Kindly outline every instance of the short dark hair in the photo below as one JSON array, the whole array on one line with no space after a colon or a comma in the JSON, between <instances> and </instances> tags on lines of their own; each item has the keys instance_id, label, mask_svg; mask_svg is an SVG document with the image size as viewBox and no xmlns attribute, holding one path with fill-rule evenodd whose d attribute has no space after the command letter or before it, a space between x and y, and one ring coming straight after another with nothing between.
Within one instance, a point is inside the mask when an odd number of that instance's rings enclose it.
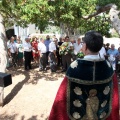
<instances>
[{"instance_id":1,"label":"short dark hair","mask_svg":"<svg viewBox=\"0 0 120 120\"><path fill-rule=\"evenodd\" d=\"M86 44L87 48L92 52L100 52L98 51L102 48L103 44L103 38L101 34L96 31L92 30L90 31L89 31L86 33L84 38L83 39L83 40Z\"/></svg>"},{"instance_id":2,"label":"short dark hair","mask_svg":"<svg viewBox=\"0 0 120 120\"><path fill-rule=\"evenodd\" d=\"M66 36L65 39L67 39L68 38L69 40L69 36Z\"/></svg>"}]
</instances>

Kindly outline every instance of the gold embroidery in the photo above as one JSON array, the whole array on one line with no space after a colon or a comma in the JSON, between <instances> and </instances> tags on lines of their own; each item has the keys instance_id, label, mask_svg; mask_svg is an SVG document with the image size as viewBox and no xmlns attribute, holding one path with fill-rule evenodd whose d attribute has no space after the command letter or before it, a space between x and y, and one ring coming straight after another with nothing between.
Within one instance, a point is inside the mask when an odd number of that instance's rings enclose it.
<instances>
[{"instance_id":1,"label":"gold embroidery","mask_svg":"<svg viewBox=\"0 0 120 120\"><path fill-rule=\"evenodd\" d=\"M97 112L99 107L99 100L97 96L96 97L97 93L97 90L95 89L91 89L89 92L89 96L86 101L86 105L87 103L86 108L86 114L87 115L83 116L82 120L98 120Z\"/></svg>"},{"instance_id":2,"label":"gold embroidery","mask_svg":"<svg viewBox=\"0 0 120 120\"><path fill-rule=\"evenodd\" d=\"M112 79L112 78L114 74L113 72L112 76L107 79L101 80L89 81L91 80L84 80L70 77L66 75L66 76L71 82L75 82L75 83L87 85L100 84L107 83L113 80Z\"/></svg>"},{"instance_id":3,"label":"gold embroidery","mask_svg":"<svg viewBox=\"0 0 120 120\"><path fill-rule=\"evenodd\" d=\"M80 114L78 112L74 112L73 114L73 118L77 119L81 118Z\"/></svg>"},{"instance_id":4,"label":"gold embroidery","mask_svg":"<svg viewBox=\"0 0 120 120\"><path fill-rule=\"evenodd\" d=\"M74 106L77 107L81 107L82 105L80 101L78 100L74 100L76 101L73 101Z\"/></svg>"},{"instance_id":5,"label":"gold embroidery","mask_svg":"<svg viewBox=\"0 0 120 120\"><path fill-rule=\"evenodd\" d=\"M101 107L105 107L107 103L107 100L105 100L101 105Z\"/></svg>"},{"instance_id":6,"label":"gold embroidery","mask_svg":"<svg viewBox=\"0 0 120 120\"><path fill-rule=\"evenodd\" d=\"M102 114L101 112L100 118L104 118L106 115L106 113L104 111Z\"/></svg>"},{"instance_id":7,"label":"gold embroidery","mask_svg":"<svg viewBox=\"0 0 120 120\"><path fill-rule=\"evenodd\" d=\"M70 119L71 120L75 120L75 118L73 118L73 114L70 114L70 108L71 110L70 105L70 94L71 90L70 90L72 82L69 78L68 80L67 89L67 104L66 102L67 106L67 112ZM106 119L110 114L112 109L111 105L112 101L112 92L110 92L110 99L109 106L109 110L106 114L106 116L102 119ZM83 116L81 120L89 120L87 119L83 119L87 117L86 116L85 114L84 117ZM111 91L113 91L113 83L112 83L112 87ZM109 80L107 79L109 82L110 80L110 78ZM78 83L80 84L79 81ZM80 80L79 78L78 80ZM111 78L111 82L112 80ZM74 83L74 82L73 81L73 83ZM106 82L105 81L105 83L106 83ZM81 115L81 114L80 113L80 115ZM99 117L100 119L100 116Z\"/></svg>"},{"instance_id":8,"label":"gold embroidery","mask_svg":"<svg viewBox=\"0 0 120 120\"><path fill-rule=\"evenodd\" d=\"M76 86L74 90L75 94L79 95L83 95L82 94L81 88L77 87Z\"/></svg>"},{"instance_id":9,"label":"gold embroidery","mask_svg":"<svg viewBox=\"0 0 120 120\"><path fill-rule=\"evenodd\" d=\"M106 59L106 62L109 68L110 67L111 67L110 61L109 63Z\"/></svg>"},{"instance_id":10,"label":"gold embroidery","mask_svg":"<svg viewBox=\"0 0 120 120\"><path fill-rule=\"evenodd\" d=\"M110 91L110 87L108 86L106 86L104 91L103 92L106 96Z\"/></svg>"},{"instance_id":11,"label":"gold embroidery","mask_svg":"<svg viewBox=\"0 0 120 120\"><path fill-rule=\"evenodd\" d=\"M71 68L75 69L73 68L77 68L78 64L78 61L77 60L73 62L72 62L70 66L71 66Z\"/></svg>"}]
</instances>

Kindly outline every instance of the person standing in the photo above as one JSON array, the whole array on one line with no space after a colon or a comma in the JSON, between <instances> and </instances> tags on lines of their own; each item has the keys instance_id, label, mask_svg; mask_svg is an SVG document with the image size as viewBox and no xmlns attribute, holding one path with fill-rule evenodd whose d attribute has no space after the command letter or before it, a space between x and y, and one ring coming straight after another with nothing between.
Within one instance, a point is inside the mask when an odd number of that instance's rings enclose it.
<instances>
[{"instance_id":1,"label":"person standing","mask_svg":"<svg viewBox=\"0 0 120 120\"><path fill-rule=\"evenodd\" d=\"M105 48L106 52L111 48L109 46L111 45L108 43L106 43Z\"/></svg>"},{"instance_id":2,"label":"person standing","mask_svg":"<svg viewBox=\"0 0 120 120\"><path fill-rule=\"evenodd\" d=\"M18 65L21 66L23 65L23 45L21 40L19 38L17 41L17 46L16 44L18 51L18 57L17 55L18 61Z\"/></svg>"},{"instance_id":3,"label":"person standing","mask_svg":"<svg viewBox=\"0 0 120 120\"><path fill-rule=\"evenodd\" d=\"M30 41L30 39L29 38L25 38L25 43L23 44L24 52L25 66L25 70L27 70L32 69L31 64L31 55L32 47Z\"/></svg>"},{"instance_id":4,"label":"person standing","mask_svg":"<svg viewBox=\"0 0 120 120\"><path fill-rule=\"evenodd\" d=\"M14 37L14 42L17 43L17 35L12 36Z\"/></svg>"},{"instance_id":5,"label":"person standing","mask_svg":"<svg viewBox=\"0 0 120 120\"><path fill-rule=\"evenodd\" d=\"M57 65L58 66L62 66L62 57L59 53L59 48L62 44L63 43L62 38L60 38L57 44L57 55L56 53L57 57L57 62L58 60Z\"/></svg>"},{"instance_id":6,"label":"person standing","mask_svg":"<svg viewBox=\"0 0 120 120\"><path fill-rule=\"evenodd\" d=\"M33 38L31 45L32 45L32 53L34 61L37 66L39 59L38 46L37 38L35 38L37 37Z\"/></svg>"},{"instance_id":7,"label":"person standing","mask_svg":"<svg viewBox=\"0 0 120 120\"><path fill-rule=\"evenodd\" d=\"M63 80L59 88L49 116L48 120L119 120L119 100L118 87L118 83L116 75L113 70L112 66L110 64L107 60L101 60L99 57L99 52L103 45L103 38L101 34L95 31L89 31L85 34L84 41L84 42L82 46L82 51L85 55L83 59L78 59L71 63Z\"/></svg>"},{"instance_id":8,"label":"person standing","mask_svg":"<svg viewBox=\"0 0 120 120\"><path fill-rule=\"evenodd\" d=\"M120 76L120 47L118 47L118 55L116 59L116 70L119 76Z\"/></svg>"},{"instance_id":9,"label":"person standing","mask_svg":"<svg viewBox=\"0 0 120 120\"><path fill-rule=\"evenodd\" d=\"M57 68L56 67L56 58L57 60L56 51L56 45L57 39L53 39L51 43L49 45L49 59L51 72L56 72Z\"/></svg>"},{"instance_id":10,"label":"person standing","mask_svg":"<svg viewBox=\"0 0 120 120\"><path fill-rule=\"evenodd\" d=\"M47 34L46 38L45 42L44 42L47 49L46 56L47 56L46 61L47 66L48 65L48 61L49 53L49 45L51 42L49 34L48 36Z\"/></svg>"},{"instance_id":11,"label":"person standing","mask_svg":"<svg viewBox=\"0 0 120 120\"><path fill-rule=\"evenodd\" d=\"M73 44L74 48L74 51L73 60L76 60L77 59L77 55L81 50L82 46L81 42L81 38L78 38L76 42L76 43Z\"/></svg>"},{"instance_id":12,"label":"person standing","mask_svg":"<svg viewBox=\"0 0 120 120\"><path fill-rule=\"evenodd\" d=\"M10 42L8 46L8 53L11 58L12 56L12 64L15 68L17 64L17 60L18 50L16 44L14 41L14 37L11 37L10 40Z\"/></svg>"},{"instance_id":13,"label":"person standing","mask_svg":"<svg viewBox=\"0 0 120 120\"><path fill-rule=\"evenodd\" d=\"M46 55L47 50L45 44L44 43L44 39L42 37L40 40L40 43L38 43L38 50L40 58L40 60L39 71L46 71L47 70L46 67L46 60L47 56Z\"/></svg>"},{"instance_id":14,"label":"person standing","mask_svg":"<svg viewBox=\"0 0 120 120\"><path fill-rule=\"evenodd\" d=\"M62 56L62 60L63 68L61 72L66 72L66 71L71 63L71 59L72 57L71 52L70 54L68 50L67 54L63 54ZM62 45L67 43L69 45L66 47L69 47L71 51L72 49L73 51L73 46L71 42L69 42L69 36L66 36L65 39L65 41Z\"/></svg>"},{"instance_id":15,"label":"person standing","mask_svg":"<svg viewBox=\"0 0 120 120\"><path fill-rule=\"evenodd\" d=\"M99 56L101 59L105 59L106 53L106 49L105 51L104 45L99 52Z\"/></svg>"},{"instance_id":16,"label":"person standing","mask_svg":"<svg viewBox=\"0 0 120 120\"><path fill-rule=\"evenodd\" d=\"M116 71L116 58L118 57L119 53L117 49L115 49L115 45L113 44L111 44L111 47L107 52L108 59L112 66L114 71Z\"/></svg>"}]
</instances>

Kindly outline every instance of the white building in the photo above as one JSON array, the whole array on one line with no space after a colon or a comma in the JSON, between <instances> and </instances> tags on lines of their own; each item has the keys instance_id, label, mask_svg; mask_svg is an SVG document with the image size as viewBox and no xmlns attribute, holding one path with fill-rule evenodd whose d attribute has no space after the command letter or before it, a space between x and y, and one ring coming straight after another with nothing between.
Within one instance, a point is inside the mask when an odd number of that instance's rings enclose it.
<instances>
[{"instance_id":1,"label":"white building","mask_svg":"<svg viewBox=\"0 0 120 120\"><path fill-rule=\"evenodd\" d=\"M30 35L30 34L35 33L39 33L39 31L37 27L36 28L35 24L29 24L28 27L24 28L20 27L21 26L14 25L14 34L21 37L21 40L24 41L24 39Z\"/></svg>"}]
</instances>

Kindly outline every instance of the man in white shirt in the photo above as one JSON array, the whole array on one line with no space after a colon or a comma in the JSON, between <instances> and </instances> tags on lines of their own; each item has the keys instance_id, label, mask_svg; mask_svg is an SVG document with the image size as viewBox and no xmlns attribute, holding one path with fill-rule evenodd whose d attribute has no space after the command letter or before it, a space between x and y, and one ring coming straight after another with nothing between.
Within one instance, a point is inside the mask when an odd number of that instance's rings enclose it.
<instances>
[{"instance_id":1,"label":"man in white shirt","mask_svg":"<svg viewBox=\"0 0 120 120\"><path fill-rule=\"evenodd\" d=\"M56 39L53 39L51 43L49 45L49 53L50 51L49 55L49 59L51 72L56 72L56 57L57 59L56 52L56 41L57 43Z\"/></svg>"},{"instance_id":2,"label":"man in white shirt","mask_svg":"<svg viewBox=\"0 0 120 120\"><path fill-rule=\"evenodd\" d=\"M38 43L38 50L40 58L40 60L39 71L46 71L47 70L46 67L47 62L46 64L47 54L46 56L47 49L44 43L44 39L42 37L40 40L40 43Z\"/></svg>"},{"instance_id":3,"label":"man in white shirt","mask_svg":"<svg viewBox=\"0 0 120 120\"><path fill-rule=\"evenodd\" d=\"M31 57L32 59L31 55L32 47L30 43L30 39L29 38L25 38L25 43L23 45L24 51L25 65L25 70L32 69L31 64Z\"/></svg>"},{"instance_id":4,"label":"man in white shirt","mask_svg":"<svg viewBox=\"0 0 120 120\"><path fill-rule=\"evenodd\" d=\"M119 53L117 49L115 49L115 45L113 44L111 44L111 48L107 51L108 61L110 62L112 66L114 71L116 72L116 58L118 57Z\"/></svg>"},{"instance_id":5,"label":"man in white shirt","mask_svg":"<svg viewBox=\"0 0 120 120\"><path fill-rule=\"evenodd\" d=\"M106 51L104 47L103 46L99 52L99 56L101 59L105 59Z\"/></svg>"},{"instance_id":6,"label":"man in white shirt","mask_svg":"<svg viewBox=\"0 0 120 120\"><path fill-rule=\"evenodd\" d=\"M74 48L74 51L73 60L76 60L77 56L77 55L81 50L82 46L81 42L81 38L78 38L76 42L76 43L73 44Z\"/></svg>"},{"instance_id":7,"label":"man in white shirt","mask_svg":"<svg viewBox=\"0 0 120 120\"><path fill-rule=\"evenodd\" d=\"M8 53L11 58L12 56L12 63L15 68L17 63L17 58L18 50L15 42L14 41L14 37L11 37L10 40L10 42L8 46Z\"/></svg>"}]
</instances>

